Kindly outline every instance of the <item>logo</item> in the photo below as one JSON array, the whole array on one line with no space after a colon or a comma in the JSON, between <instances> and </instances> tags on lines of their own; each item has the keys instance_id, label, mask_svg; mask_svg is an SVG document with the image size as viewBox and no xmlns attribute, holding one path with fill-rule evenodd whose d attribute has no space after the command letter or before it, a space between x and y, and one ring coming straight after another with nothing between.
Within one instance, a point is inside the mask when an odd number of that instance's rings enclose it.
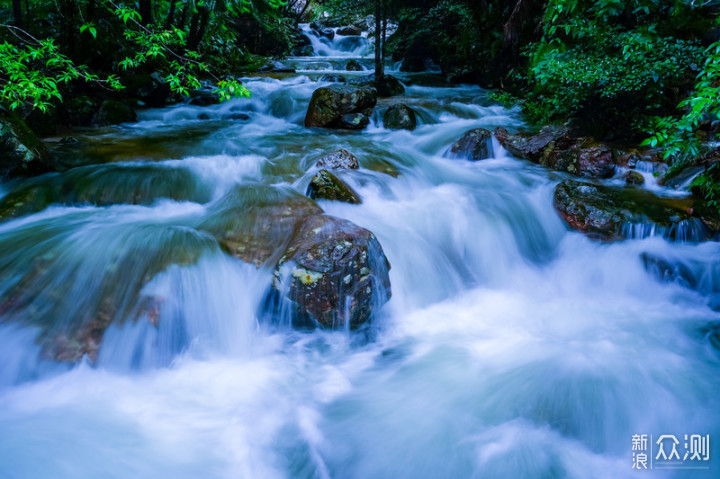
<instances>
[{"instance_id":1,"label":"logo","mask_svg":"<svg viewBox=\"0 0 720 479\"><path fill-rule=\"evenodd\" d=\"M637 470L658 469L709 469L710 451L710 435L685 434L681 442L676 435L665 434L661 435L655 440L652 435L642 434L634 434L632 438L632 468Z\"/></svg>"}]
</instances>

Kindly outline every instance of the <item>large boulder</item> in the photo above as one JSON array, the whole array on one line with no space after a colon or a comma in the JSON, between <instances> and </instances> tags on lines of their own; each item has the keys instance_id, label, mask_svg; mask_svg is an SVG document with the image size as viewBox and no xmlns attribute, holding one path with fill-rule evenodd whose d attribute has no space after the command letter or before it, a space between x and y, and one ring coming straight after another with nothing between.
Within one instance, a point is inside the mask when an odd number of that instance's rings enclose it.
<instances>
[{"instance_id":1,"label":"large boulder","mask_svg":"<svg viewBox=\"0 0 720 479\"><path fill-rule=\"evenodd\" d=\"M550 125L542 128L537 134L524 134L522 133L510 134L505 128L499 127L494 130L494 135L502 146L514 156L534 162L538 163L547 150L551 150L556 147L565 148L569 147L571 143L571 138L568 130L565 126Z\"/></svg>"},{"instance_id":2,"label":"large boulder","mask_svg":"<svg viewBox=\"0 0 720 479\"><path fill-rule=\"evenodd\" d=\"M610 241L631 237L662 236L672 240L695 241L710 239L712 235L700 219L694 216L693 198L670 198L660 197L647 190L630 187L599 185L564 179L556 188L554 196L554 205L561 218L567 222L571 228L603 240Z\"/></svg>"},{"instance_id":3,"label":"large boulder","mask_svg":"<svg viewBox=\"0 0 720 479\"><path fill-rule=\"evenodd\" d=\"M277 261L289 239L298 226L308 217L322 214L320 207L312 200L291 189L264 185L238 185L220 199L210 206L208 218L198 227L214 235L225 251L246 262L259 266Z\"/></svg>"},{"instance_id":4,"label":"large boulder","mask_svg":"<svg viewBox=\"0 0 720 479\"><path fill-rule=\"evenodd\" d=\"M607 146L595 142L591 139L578 139L566 149L555 148L547 151L540 160L540 164L558 171L562 171L583 177L596 178L609 178L614 175L615 167L612 152Z\"/></svg>"},{"instance_id":5,"label":"large boulder","mask_svg":"<svg viewBox=\"0 0 720 479\"><path fill-rule=\"evenodd\" d=\"M361 199L353 189L343 181L328 171L323 169L318 172L312 179L308 187L306 195L315 200L321 199L335 201L339 201L354 204L358 204L362 203Z\"/></svg>"},{"instance_id":6,"label":"large boulder","mask_svg":"<svg viewBox=\"0 0 720 479\"><path fill-rule=\"evenodd\" d=\"M475 161L491 158L494 154L492 143L492 134L489 130L482 128L476 128L468 131L457 141L450 147L450 155L455 158L460 158Z\"/></svg>"},{"instance_id":7,"label":"large boulder","mask_svg":"<svg viewBox=\"0 0 720 479\"><path fill-rule=\"evenodd\" d=\"M386 129L399 129L414 130L417 125L417 117L415 111L403 104L395 104L390 106L383 116L383 123Z\"/></svg>"},{"instance_id":8,"label":"large boulder","mask_svg":"<svg viewBox=\"0 0 720 479\"><path fill-rule=\"evenodd\" d=\"M53 169L49 152L45 146L18 116L0 107L0 176L29 176L43 173Z\"/></svg>"},{"instance_id":9,"label":"large boulder","mask_svg":"<svg viewBox=\"0 0 720 479\"><path fill-rule=\"evenodd\" d=\"M377 95L375 90L371 88L342 85L333 85L326 87L321 87L314 91L309 105L305 120L305 127L318 127L339 128L344 123L353 123L347 117L343 119L343 115L358 114L369 117L377 101Z\"/></svg>"},{"instance_id":10,"label":"large boulder","mask_svg":"<svg viewBox=\"0 0 720 479\"><path fill-rule=\"evenodd\" d=\"M316 162L316 166L328 169L337 169L341 168L354 169L359 169L359 163L357 157L348 151L343 149L339 149L323 156Z\"/></svg>"},{"instance_id":11,"label":"large boulder","mask_svg":"<svg viewBox=\"0 0 720 479\"><path fill-rule=\"evenodd\" d=\"M276 321L290 321L293 326L303 328L356 329L369 320L373 312L389 300L391 293L388 271L390 266L380 244L371 232L348 221L325 215L316 215L308 218L292 238L285 253L276 267L275 277L267 303Z\"/></svg>"},{"instance_id":12,"label":"large boulder","mask_svg":"<svg viewBox=\"0 0 720 479\"><path fill-rule=\"evenodd\" d=\"M496 128L494 134L501 145L513 155L542 165L556 170L573 174L577 176L595 178L608 178L614 175L615 165L612 150L608 147L589 138L575 138L571 136L567 127L555 125L551 125L543 128L537 133L532 134L524 133L509 134L503 127Z\"/></svg>"}]
</instances>

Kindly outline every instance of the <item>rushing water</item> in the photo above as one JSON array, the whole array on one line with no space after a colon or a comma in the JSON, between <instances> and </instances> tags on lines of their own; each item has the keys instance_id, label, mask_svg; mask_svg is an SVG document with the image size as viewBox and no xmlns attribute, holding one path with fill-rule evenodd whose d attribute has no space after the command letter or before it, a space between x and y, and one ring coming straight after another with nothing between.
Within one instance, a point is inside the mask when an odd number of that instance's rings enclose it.
<instances>
[{"instance_id":1,"label":"rushing water","mask_svg":"<svg viewBox=\"0 0 720 479\"><path fill-rule=\"evenodd\" d=\"M68 152L77 162L91 164L62 173L0 186L2 194L32 186L53 195L34 212L0 224L0 294L22 298L3 318L35 321L36 327L19 326L17 321L0 322L0 478L465 478L632 477L632 434L710 434L713 455L720 436L720 359L709 338L709 326L718 319L718 243L672 243L654 236L610 244L597 243L567 229L552 208L552 191L563 176L510 157L496 143L495 158L475 163L445 157L448 147L469 128L521 127L519 112L492 104L477 87L424 86L423 76L404 77L410 86L401 100L418 111L421 125L413 132L384 130L379 116L394 99L380 101L370 127L364 133L304 129L303 119L312 90L325 84L303 74L246 79L253 98L204 108L183 105L143 112L139 123L81 133L82 146ZM362 206L320 201L323 210L374 231L391 262L392 299L374 319L371 335L267 328L257 320L272 273L227 256L198 226L212 219L238 184L259 196L293 189L304 193L319 155L346 147L360 158L361 170L339 173L363 198ZM106 334L95 364L86 360L73 367L43 359L39 335L43 327L62 328L101 309L103 296L118 297L128 320L114 324ZM644 267L643 254L679 262L698 279L692 290L680 281L664 283ZM654 470L652 477L718 477L720 465L714 456L708 470ZM158 300L152 314L135 303L139 296ZM317 58L294 59L309 72Z\"/></svg>"}]
</instances>

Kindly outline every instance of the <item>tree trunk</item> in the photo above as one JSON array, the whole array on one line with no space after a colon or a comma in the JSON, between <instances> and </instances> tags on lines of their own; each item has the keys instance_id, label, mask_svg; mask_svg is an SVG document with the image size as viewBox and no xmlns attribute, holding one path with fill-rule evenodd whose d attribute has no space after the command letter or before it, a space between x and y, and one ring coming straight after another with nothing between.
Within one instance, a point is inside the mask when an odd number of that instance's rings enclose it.
<instances>
[{"instance_id":1,"label":"tree trunk","mask_svg":"<svg viewBox=\"0 0 720 479\"><path fill-rule=\"evenodd\" d=\"M146 26L152 22L152 4L151 0L139 0L139 11L141 18L141 25Z\"/></svg>"},{"instance_id":2,"label":"tree trunk","mask_svg":"<svg viewBox=\"0 0 720 479\"><path fill-rule=\"evenodd\" d=\"M175 13L176 7L176 2L171 0L169 9L164 26L164 29L169 30L173 24L174 20Z\"/></svg>"},{"instance_id":3,"label":"tree trunk","mask_svg":"<svg viewBox=\"0 0 720 479\"><path fill-rule=\"evenodd\" d=\"M207 24L209 16L209 11L207 7L198 7L197 13L192 16L191 20L190 33L188 37L187 49L193 51L197 50L207 27Z\"/></svg>"},{"instance_id":4,"label":"tree trunk","mask_svg":"<svg viewBox=\"0 0 720 479\"><path fill-rule=\"evenodd\" d=\"M384 75L384 68L382 52L383 48L384 48L382 36L383 0L375 0L375 81L377 90L380 91Z\"/></svg>"},{"instance_id":5,"label":"tree trunk","mask_svg":"<svg viewBox=\"0 0 720 479\"><path fill-rule=\"evenodd\" d=\"M304 7L302 9L296 18L296 25L299 23L302 17L305 13L309 6L310 6L311 0L306 0Z\"/></svg>"},{"instance_id":6,"label":"tree trunk","mask_svg":"<svg viewBox=\"0 0 720 479\"><path fill-rule=\"evenodd\" d=\"M13 0L12 4L13 6L14 25L19 28L23 28L22 9L22 5L21 0Z\"/></svg>"}]
</instances>

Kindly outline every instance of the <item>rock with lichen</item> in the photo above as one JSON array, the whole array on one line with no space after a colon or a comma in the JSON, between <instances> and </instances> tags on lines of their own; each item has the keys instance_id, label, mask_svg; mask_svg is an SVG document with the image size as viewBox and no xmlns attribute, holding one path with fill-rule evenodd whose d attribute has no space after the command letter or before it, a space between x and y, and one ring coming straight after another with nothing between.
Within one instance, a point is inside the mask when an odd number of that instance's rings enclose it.
<instances>
[{"instance_id":1,"label":"rock with lichen","mask_svg":"<svg viewBox=\"0 0 720 479\"><path fill-rule=\"evenodd\" d=\"M391 293L388 271L390 266L379 242L371 232L348 221L325 215L308 217L294 235L275 270L273 284L267 299L268 310L276 322L286 322L298 328L356 329L368 321L374 312L390 299Z\"/></svg>"},{"instance_id":2,"label":"rock with lichen","mask_svg":"<svg viewBox=\"0 0 720 479\"><path fill-rule=\"evenodd\" d=\"M373 88L344 85L333 85L326 87L321 87L314 91L308 107L304 126L314 127L361 129L368 125L366 121L375 105L377 100L377 93Z\"/></svg>"},{"instance_id":3,"label":"rock with lichen","mask_svg":"<svg viewBox=\"0 0 720 479\"><path fill-rule=\"evenodd\" d=\"M316 166L327 169L338 169L342 168L355 169L359 169L359 162L357 157L345 149L340 149L322 156L316 163Z\"/></svg>"}]
</instances>

